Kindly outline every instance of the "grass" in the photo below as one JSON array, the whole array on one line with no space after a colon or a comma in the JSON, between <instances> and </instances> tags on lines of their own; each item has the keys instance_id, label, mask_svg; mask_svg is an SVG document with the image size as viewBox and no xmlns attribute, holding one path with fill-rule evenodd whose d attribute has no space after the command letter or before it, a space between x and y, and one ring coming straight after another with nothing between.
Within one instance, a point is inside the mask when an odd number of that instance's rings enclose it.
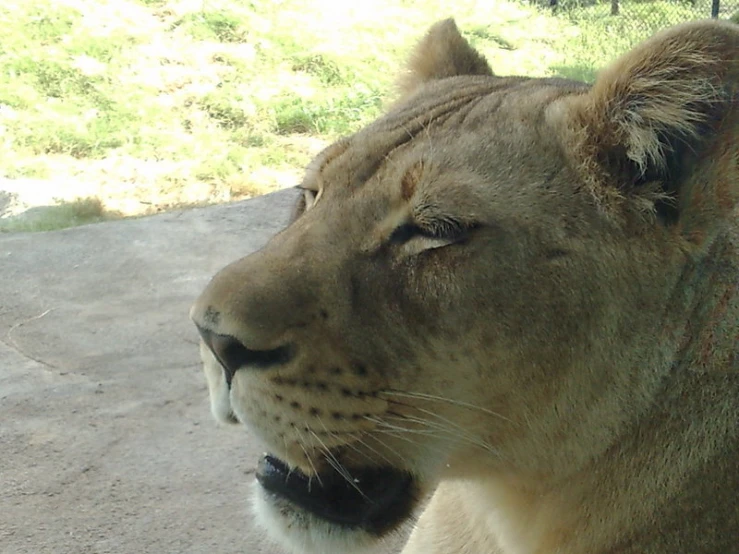
<instances>
[{"instance_id":1,"label":"grass","mask_svg":"<svg viewBox=\"0 0 739 554\"><path fill-rule=\"evenodd\" d=\"M56 209L40 213L29 228L13 218L0 219L0 230L43 229L47 218L51 227L105 218L109 214L134 215L207 202L219 202L256 195L297 183L303 166L322 146L376 118L393 95L393 84L412 45L436 19L453 15L469 41L486 55L497 74L558 75L592 81L596 69L660 26L697 16L689 4L672 1L622 4L622 17L610 17L608 1L584 7L561 0L558 13L523 1L493 0L377 0L360 3L325 0L4 0L0 5L0 190L4 179L18 183L43 181ZM84 211L92 196L99 201L100 213ZM637 28L632 21L654 21Z\"/></svg>"},{"instance_id":2,"label":"grass","mask_svg":"<svg viewBox=\"0 0 739 554\"><path fill-rule=\"evenodd\" d=\"M30 209L21 216L18 215L0 219L0 233L7 232L30 232L49 231L108 220L121 217L121 215L107 211L99 198L82 198L69 202L61 202L55 205L36 207Z\"/></svg>"},{"instance_id":3,"label":"grass","mask_svg":"<svg viewBox=\"0 0 739 554\"><path fill-rule=\"evenodd\" d=\"M648 37L663 28L688 20L704 17L710 13L710 6L698 3L702 0L697 0L695 7L689 3L672 0L634 1L620 3L620 16L610 16L611 2L602 2L582 7L578 0L564 0L560 5L559 17L574 24L578 30L568 40L569 53L564 64L552 64L551 71L564 77L591 82L604 62L631 48L638 41Z\"/></svg>"}]
</instances>

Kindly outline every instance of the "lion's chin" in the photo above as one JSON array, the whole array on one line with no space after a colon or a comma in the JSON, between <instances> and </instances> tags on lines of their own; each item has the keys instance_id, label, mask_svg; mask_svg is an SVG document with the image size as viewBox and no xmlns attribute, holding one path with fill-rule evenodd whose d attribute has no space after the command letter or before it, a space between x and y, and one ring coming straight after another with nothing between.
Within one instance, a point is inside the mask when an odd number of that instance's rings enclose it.
<instances>
[{"instance_id":1,"label":"lion's chin","mask_svg":"<svg viewBox=\"0 0 739 554\"><path fill-rule=\"evenodd\" d=\"M391 468L352 469L352 482L338 473L328 471L310 479L299 470L291 469L276 457L266 455L259 461L255 499L256 517L280 543L296 552L307 553L339 553L367 551L390 536L409 518L418 497L413 479L408 473Z\"/></svg>"}]
</instances>

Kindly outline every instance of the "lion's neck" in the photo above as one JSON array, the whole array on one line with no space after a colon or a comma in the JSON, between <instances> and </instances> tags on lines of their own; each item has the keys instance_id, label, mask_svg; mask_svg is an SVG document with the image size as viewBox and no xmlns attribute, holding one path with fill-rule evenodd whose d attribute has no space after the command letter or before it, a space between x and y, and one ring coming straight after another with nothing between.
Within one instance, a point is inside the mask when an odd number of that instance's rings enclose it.
<instances>
[{"instance_id":1,"label":"lion's neck","mask_svg":"<svg viewBox=\"0 0 739 554\"><path fill-rule=\"evenodd\" d=\"M676 300L676 310L680 311L673 319L682 325L672 325L667 320L665 332L677 332L680 336L675 359L681 361L673 367L676 373L686 372L739 371L739 354L737 350L739 342L739 221L714 243L709 255L687 269L683 277L682 298Z\"/></svg>"},{"instance_id":2,"label":"lion's neck","mask_svg":"<svg viewBox=\"0 0 739 554\"><path fill-rule=\"evenodd\" d=\"M717 434L736 432L722 426L736 424L729 411L739 393L739 224L715 241L709 255L685 268L661 328L662 355L648 403L636 402L634 406L648 406L631 419L624 415L618 427L610 429L598 424L598 410L613 411L608 402L630 404L606 394L600 407L594 402L580 413L579 423L560 429L559 446L540 437L528 444L531 459L539 457L538 471L531 465L529 471L481 470L468 480L473 501L487 503L488 523L509 552L549 552L547 544L568 545L568 552L593 552L601 541L619 541L621 531L634 526L633 521L646 521L652 514L672 509L664 501L696 472L696 458L713 466L720 482L733 472L714 462L723 456ZM641 491L638 502L634 502L633 490ZM598 535L588 535L591 528L598 528ZM547 456L551 463L545 472Z\"/></svg>"}]
</instances>

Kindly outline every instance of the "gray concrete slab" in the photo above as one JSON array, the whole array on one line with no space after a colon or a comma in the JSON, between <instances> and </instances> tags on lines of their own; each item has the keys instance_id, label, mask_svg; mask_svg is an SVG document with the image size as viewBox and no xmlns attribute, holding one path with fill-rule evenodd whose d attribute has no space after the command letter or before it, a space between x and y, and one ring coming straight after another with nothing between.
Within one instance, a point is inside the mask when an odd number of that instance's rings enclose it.
<instances>
[{"instance_id":1,"label":"gray concrete slab","mask_svg":"<svg viewBox=\"0 0 739 554\"><path fill-rule=\"evenodd\" d=\"M260 247L285 224L296 192L285 191L250 201L140 219L118 221L42 234L0 235L0 553L5 554L164 553L277 554L278 550L262 542L261 534L252 529L247 498L259 447L243 428L219 428L210 417L205 381L198 361L196 333L187 316L190 304L215 271L227 263Z\"/></svg>"}]
</instances>

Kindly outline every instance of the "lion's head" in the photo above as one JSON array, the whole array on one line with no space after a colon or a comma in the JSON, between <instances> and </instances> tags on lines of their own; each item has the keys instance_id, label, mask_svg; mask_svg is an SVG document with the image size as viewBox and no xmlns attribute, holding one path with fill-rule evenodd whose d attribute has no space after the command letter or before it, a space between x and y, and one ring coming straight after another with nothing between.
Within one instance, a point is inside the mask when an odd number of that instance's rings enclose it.
<instances>
[{"instance_id":1,"label":"lion's head","mask_svg":"<svg viewBox=\"0 0 739 554\"><path fill-rule=\"evenodd\" d=\"M259 517L289 542L309 552L346 552L385 536L409 518L414 506L444 478L473 479L494 472L516 476L558 476L606 449L620 429L645 411L680 348L691 300L683 281L687 267L709 254L735 219L739 194L737 162L737 28L729 23L697 22L667 30L631 51L603 72L593 86L566 80L494 76L484 59L466 43L451 20L435 24L417 48L402 84L402 98L374 123L325 149L307 168L294 221L261 250L226 267L213 278L190 312L203 337L202 352L214 415L220 420L244 423L262 439L270 453L259 462L257 496Z\"/></svg>"}]
</instances>

